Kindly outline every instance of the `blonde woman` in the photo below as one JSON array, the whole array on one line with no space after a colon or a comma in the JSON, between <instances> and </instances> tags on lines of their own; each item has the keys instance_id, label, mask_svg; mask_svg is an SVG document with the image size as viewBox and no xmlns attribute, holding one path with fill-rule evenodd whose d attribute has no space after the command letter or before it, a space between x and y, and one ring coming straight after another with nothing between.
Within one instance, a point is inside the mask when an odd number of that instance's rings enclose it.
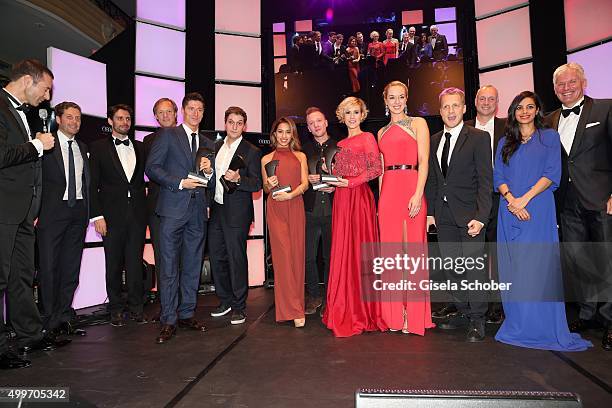
<instances>
[{"instance_id":1,"label":"blonde woman","mask_svg":"<svg viewBox=\"0 0 612 408\"><path fill-rule=\"evenodd\" d=\"M389 29L387 29L385 34L386 38L382 43L384 49L384 53L383 62L386 66L389 59L394 59L398 57L399 41L395 38L393 38L393 31L390 27Z\"/></svg>"}]
</instances>

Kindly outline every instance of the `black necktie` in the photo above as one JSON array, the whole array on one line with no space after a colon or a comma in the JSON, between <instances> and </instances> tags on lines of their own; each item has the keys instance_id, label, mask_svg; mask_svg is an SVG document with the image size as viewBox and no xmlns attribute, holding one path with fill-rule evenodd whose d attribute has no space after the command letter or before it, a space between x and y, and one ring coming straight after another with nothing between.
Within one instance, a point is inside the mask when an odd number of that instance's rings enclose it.
<instances>
[{"instance_id":1,"label":"black necktie","mask_svg":"<svg viewBox=\"0 0 612 408\"><path fill-rule=\"evenodd\" d=\"M123 141L115 138L114 142L117 146L122 144L126 146L129 146L129 139L127 138L124 140Z\"/></svg>"},{"instance_id":2,"label":"black necktie","mask_svg":"<svg viewBox=\"0 0 612 408\"><path fill-rule=\"evenodd\" d=\"M444 143L442 152L441 161L441 169L444 177L446 178L448 167L448 161L450 146L450 139L452 135L448 132L447 131L444 135L446 139Z\"/></svg>"},{"instance_id":3,"label":"black necktie","mask_svg":"<svg viewBox=\"0 0 612 408\"><path fill-rule=\"evenodd\" d=\"M73 140L68 140L68 197L67 201L68 207L73 207L76 203L76 176L75 167L74 154L72 146Z\"/></svg>"},{"instance_id":4,"label":"black necktie","mask_svg":"<svg viewBox=\"0 0 612 408\"><path fill-rule=\"evenodd\" d=\"M197 138L197 133L191 133L191 151L194 165L194 169L197 169L199 167L195 162L197 150L197 141L196 136Z\"/></svg>"},{"instance_id":5,"label":"black necktie","mask_svg":"<svg viewBox=\"0 0 612 408\"><path fill-rule=\"evenodd\" d=\"M564 118L567 118L572 112L576 114L576 115L580 115L581 108L584 103L584 99L580 104L573 107L574 108L566 109L562 109L562 111L561 112Z\"/></svg>"}]
</instances>

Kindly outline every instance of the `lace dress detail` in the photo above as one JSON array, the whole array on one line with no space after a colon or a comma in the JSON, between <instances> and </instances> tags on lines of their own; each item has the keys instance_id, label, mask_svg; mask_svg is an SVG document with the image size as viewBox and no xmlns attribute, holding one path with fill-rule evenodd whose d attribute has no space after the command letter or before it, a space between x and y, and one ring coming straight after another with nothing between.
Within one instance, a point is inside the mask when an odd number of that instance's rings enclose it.
<instances>
[{"instance_id":1,"label":"lace dress detail","mask_svg":"<svg viewBox=\"0 0 612 408\"><path fill-rule=\"evenodd\" d=\"M337 144L342 148L337 154L335 160L335 164L333 168L333 174L338 175L349 180L349 187L354 187L367 182L382 175L382 165L381 158L376 141L371 133L363 133L351 138L345 139Z\"/></svg>"},{"instance_id":2,"label":"lace dress detail","mask_svg":"<svg viewBox=\"0 0 612 408\"><path fill-rule=\"evenodd\" d=\"M409 134L415 138L416 138L416 133L412 127L413 117L408 116L404 119L402 119L396 122L390 122L382 128L382 132L381 135L384 135L391 126L395 124L399 125L407 130Z\"/></svg>"}]
</instances>

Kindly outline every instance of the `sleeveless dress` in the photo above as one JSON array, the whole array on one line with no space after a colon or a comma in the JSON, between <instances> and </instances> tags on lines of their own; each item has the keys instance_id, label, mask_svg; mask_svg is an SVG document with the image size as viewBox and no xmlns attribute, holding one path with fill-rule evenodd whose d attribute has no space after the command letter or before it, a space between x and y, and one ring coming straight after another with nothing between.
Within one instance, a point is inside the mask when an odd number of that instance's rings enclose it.
<instances>
[{"instance_id":1,"label":"sleeveless dress","mask_svg":"<svg viewBox=\"0 0 612 408\"><path fill-rule=\"evenodd\" d=\"M274 285L276 321L284 321L304 318L304 282L305 260L305 216L303 200L301 195L290 200L281 202L273 200L270 193L266 201L267 209L266 218L268 226L274 271ZM290 185L295 190L301 183L301 164L293 152L287 148L278 148L274 153L272 160L279 160L276 174L280 186Z\"/></svg>"},{"instance_id":2,"label":"sleeveless dress","mask_svg":"<svg viewBox=\"0 0 612 408\"><path fill-rule=\"evenodd\" d=\"M409 118L402 123L409 131L396 124L389 124L379 140L379 146L383 156L385 169L383 177L378 210L382 257L393 257L397 254L406 253L410 256L427 256L427 237L426 224L427 204L423 196L419 213L413 219L409 215L408 204L416 189L418 174L417 170L411 169L386 170L387 166L400 165L418 165L418 153L416 135L411 127L413 118ZM382 316L389 329L407 331L414 334L424 335L425 329L435 327L431 319L431 308L429 290L418 290L418 283L422 280L429 280L428 268L420 268L411 275L397 271L388 274L387 281L397 281L402 278L414 282L417 286L416 290L398 292L383 291L381 295Z\"/></svg>"},{"instance_id":3,"label":"sleeveless dress","mask_svg":"<svg viewBox=\"0 0 612 408\"><path fill-rule=\"evenodd\" d=\"M375 299L363 300L372 295L372 291L367 292L367 288L362 286L362 281L367 282L370 271L362 268L362 244L378 243L378 233L375 204L372 192L367 182L381 175L380 153L374 136L370 133L365 132L342 140L336 144L342 149L337 155L333 172L349 180L349 187L337 188L334 197L332 215L332 242L327 299L323 322L338 337L347 337L367 331L383 331L387 329L382 320L379 302Z\"/></svg>"},{"instance_id":4,"label":"sleeveless dress","mask_svg":"<svg viewBox=\"0 0 612 408\"><path fill-rule=\"evenodd\" d=\"M384 49L384 53L383 62L386 67L387 64L389 59L393 59L396 58L397 54L398 46L398 42L391 40L385 40L382 42Z\"/></svg>"}]
</instances>

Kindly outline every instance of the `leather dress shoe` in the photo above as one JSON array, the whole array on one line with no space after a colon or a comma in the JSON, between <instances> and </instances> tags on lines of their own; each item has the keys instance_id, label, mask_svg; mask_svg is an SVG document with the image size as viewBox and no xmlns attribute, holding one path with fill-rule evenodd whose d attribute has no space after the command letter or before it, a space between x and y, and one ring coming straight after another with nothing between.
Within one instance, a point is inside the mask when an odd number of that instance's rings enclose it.
<instances>
[{"instance_id":1,"label":"leather dress shoe","mask_svg":"<svg viewBox=\"0 0 612 408\"><path fill-rule=\"evenodd\" d=\"M467 318L461 314L458 314L445 321L436 324L437 327L443 330L453 330L462 327L467 326L468 322Z\"/></svg>"},{"instance_id":2,"label":"leather dress shoe","mask_svg":"<svg viewBox=\"0 0 612 408\"><path fill-rule=\"evenodd\" d=\"M574 333L578 333L590 329L597 329L601 328L601 324L595 320L588 320L578 318L580 319L575 320L569 324L569 331Z\"/></svg>"},{"instance_id":3,"label":"leather dress shoe","mask_svg":"<svg viewBox=\"0 0 612 408\"><path fill-rule=\"evenodd\" d=\"M168 342L176 332L176 326L172 325L162 325L161 330L159 335L156 339L156 343L158 344L162 344Z\"/></svg>"},{"instance_id":4,"label":"leather dress shoe","mask_svg":"<svg viewBox=\"0 0 612 408\"><path fill-rule=\"evenodd\" d=\"M193 330L205 332L207 330L206 326L202 323L193 318L190 318L186 319L179 319L178 322L178 327Z\"/></svg>"},{"instance_id":5,"label":"leather dress shoe","mask_svg":"<svg viewBox=\"0 0 612 408\"><path fill-rule=\"evenodd\" d=\"M83 329L79 328L75 328L70 322L64 322L56 329L56 333L59 334L63 334L71 336L84 336L88 333Z\"/></svg>"},{"instance_id":6,"label":"leather dress shoe","mask_svg":"<svg viewBox=\"0 0 612 408\"><path fill-rule=\"evenodd\" d=\"M18 351L20 355L25 355L32 352L37 351L51 351L69 344L73 340L67 339L61 339L55 338L49 335L45 335L44 337L37 342L30 345L19 347Z\"/></svg>"},{"instance_id":7,"label":"leather dress shoe","mask_svg":"<svg viewBox=\"0 0 612 408\"><path fill-rule=\"evenodd\" d=\"M454 317L458 315L459 313L456 307L456 306L451 304L444 307L432 313L432 318L439 319L446 319Z\"/></svg>"},{"instance_id":8,"label":"leather dress shoe","mask_svg":"<svg viewBox=\"0 0 612 408\"><path fill-rule=\"evenodd\" d=\"M486 323L491 324L500 324L504 321L505 317L503 313L504 312L498 311L494 312L488 313L486 315Z\"/></svg>"},{"instance_id":9,"label":"leather dress shoe","mask_svg":"<svg viewBox=\"0 0 612 408\"><path fill-rule=\"evenodd\" d=\"M322 304L322 298L320 297L309 297L307 302L306 303L305 312L303 312L307 315L315 314L317 310Z\"/></svg>"},{"instance_id":10,"label":"leather dress shoe","mask_svg":"<svg viewBox=\"0 0 612 408\"><path fill-rule=\"evenodd\" d=\"M602 340L602 346L604 350L608 351L612 350L612 327L608 327L605 331L604 329L604 334Z\"/></svg>"},{"instance_id":11,"label":"leather dress shoe","mask_svg":"<svg viewBox=\"0 0 612 408\"><path fill-rule=\"evenodd\" d=\"M125 323L122 312L114 312L116 313L111 313L111 319L110 324L115 327L120 327L125 325Z\"/></svg>"},{"instance_id":12,"label":"leather dress shoe","mask_svg":"<svg viewBox=\"0 0 612 408\"><path fill-rule=\"evenodd\" d=\"M0 355L0 369L12 369L25 368L31 366L31 362L29 360L23 359L18 356L10 351L6 351Z\"/></svg>"},{"instance_id":13,"label":"leather dress shoe","mask_svg":"<svg viewBox=\"0 0 612 408\"><path fill-rule=\"evenodd\" d=\"M147 320L145 320L142 312L134 312L130 313L130 320L131 320L138 324L143 324L147 323Z\"/></svg>"},{"instance_id":14,"label":"leather dress shoe","mask_svg":"<svg viewBox=\"0 0 612 408\"><path fill-rule=\"evenodd\" d=\"M467 342L480 342L484 341L485 337L485 324L484 320L479 320L477 321L470 321L466 338Z\"/></svg>"}]
</instances>

